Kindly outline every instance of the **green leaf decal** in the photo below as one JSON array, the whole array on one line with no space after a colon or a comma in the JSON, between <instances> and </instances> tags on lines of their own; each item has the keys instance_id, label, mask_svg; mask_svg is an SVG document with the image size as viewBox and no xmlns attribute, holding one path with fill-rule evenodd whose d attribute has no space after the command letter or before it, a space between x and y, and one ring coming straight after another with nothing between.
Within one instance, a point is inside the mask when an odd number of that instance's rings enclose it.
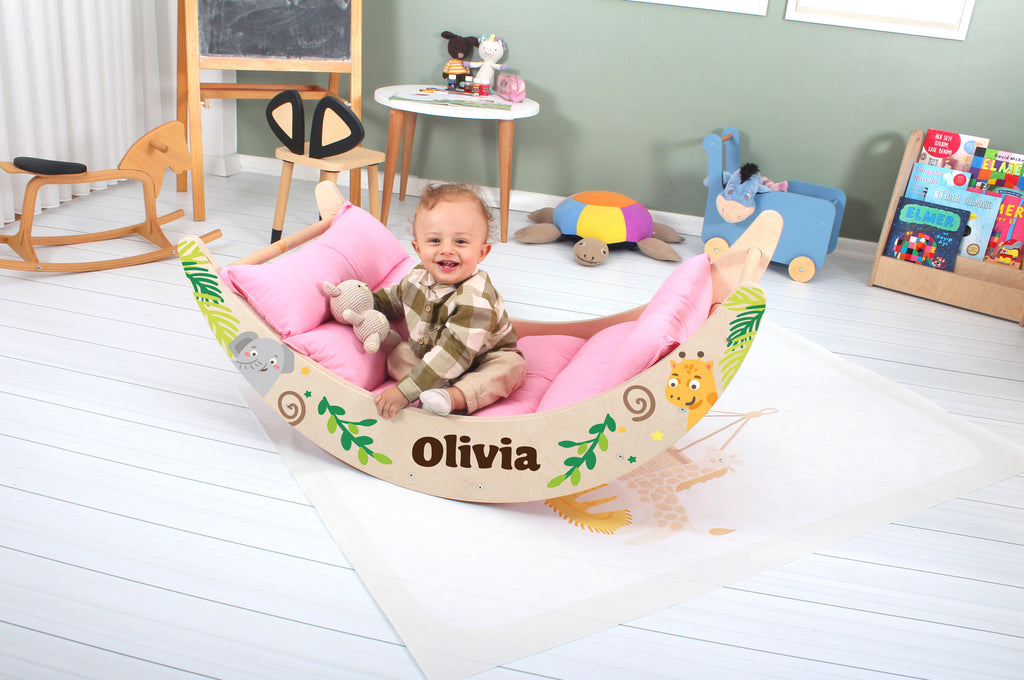
<instances>
[{"instance_id":1,"label":"green leaf decal","mask_svg":"<svg viewBox=\"0 0 1024 680\"><path fill-rule=\"evenodd\" d=\"M738 312L730 323L726 349L719 366L722 377L722 389L725 389L734 377L746 356L758 330L766 308L766 300L763 291L754 287L743 287L735 291L722 305L728 309Z\"/></svg>"},{"instance_id":2,"label":"green leaf decal","mask_svg":"<svg viewBox=\"0 0 1024 680\"><path fill-rule=\"evenodd\" d=\"M358 461L364 466L368 464L370 459L384 465L389 465L393 463L392 459L386 455L372 450L369 446L374 442L373 438L365 434L360 434L360 428L369 428L377 423L377 419L369 418L358 421L350 421L343 418L346 413L343 407L330 403L324 396L318 403L317 410L320 415L327 415L326 428L330 434L340 433L340 442L344 450L348 451L355 447Z\"/></svg>"},{"instance_id":3,"label":"green leaf decal","mask_svg":"<svg viewBox=\"0 0 1024 680\"><path fill-rule=\"evenodd\" d=\"M569 469L563 474L557 475L548 482L547 487L552 488L558 487L568 479L573 486L578 486L582 478L581 467L585 466L589 470L595 469L597 462L597 449L607 451L610 444L606 432L611 432L615 430L615 420L608 414L603 421L590 427L588 433L594 435L592 438L581 441L564 440L559 442L559 447L570 448L576 447L577 456L571 456L564 459L563 463Z\"/></svg>"},{"instance_id":4,"label":"green leaf decal","mask_svg":"<svg viewBox=\"0 0 1024 680\"><path fill-rule=\"evenodd\" d=\"M179 243L177 251L184 272L192 287L194 298L200 310L204 314L217 342L227 351L230 343L238 334L239 320L224 303L225 299L221 290L219 277L212 268L212 264L193 238Z\"/></svg>"}]
</instances>

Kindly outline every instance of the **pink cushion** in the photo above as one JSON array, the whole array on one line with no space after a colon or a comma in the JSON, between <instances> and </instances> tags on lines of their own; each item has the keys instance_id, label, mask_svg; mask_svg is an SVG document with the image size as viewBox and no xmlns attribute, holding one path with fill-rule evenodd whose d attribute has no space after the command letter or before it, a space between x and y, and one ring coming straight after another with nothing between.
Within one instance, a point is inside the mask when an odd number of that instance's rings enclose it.
<instances>
[{"instance_id":1,"label":"pink cushion","mask_svg":"<svg viewBox=\"0 0 1024 680\"><path fill-rule=\"evenodd\" d=\"M324 367L351 383L368 390L372 390L380 385L386 376L386 351L367 354L350 326L339 324L332 319L310 331L293 335L285 339L286 343L296 351L309 357Z\"/></svg>"},{"instance_id":2,"label":"pink cushion","mask_svg":"<svg viewBox=\"0 0 1024 680\"><path fill-rule=\"evenodd\" d=\"M549 388L553 380L564 368L584 343L584 339L563 335L542 335L519 338L518 345L526 360L527 373L523 385L508 397L475 412L474 416L509 416L535 412L542 398Z\"/></svg>"},{"instance_id":3,"label":"pink cushion","mask_svg":"<svg viewBox=\"0 0 1024 680\"><path fill-rule=\"evenodd\" d=\"M627 339L623 347L636 354L635 361L623 360L610 377L615 385L624 382L660 360L694 332L707 320L711 308L712 288L709 257L703 254L682 263L664 282L642 313L633 332Z\"/></svg>"},{"instance_id":4,"label":"pink cushion","mask_svg":"<svg viewBox=\"0 0 1024 680\"><path fill-rule=\"evenodd\" d=\"M552 384L538 406L537 411L553 409L593 397L626 382L658 361L696 330L707 319L711 303L710 261L706 255L699 255L680 265L660 287L637 321L620 324L605 329L592 336Z\"/></svg>"},{"instance_id":5,"label":"pink cushion","mask_svg":"<svg viewBox=\"0 0 1024 680\"><path fill-rule=\"evenodd\" d=\"M630 352L624 352L624 343L638 322L634 321L618 324L602 330L590 338L565 368L554 380L535 410L546 411L582 401L599 394L620 384L609 378L608 371L614 369L621 353L628 356Z\"/></svg>"},{"instance_id":6,"label":"pink cushion","mask_svg":"<svg viewBox=\"0 0 1024 680\"><path fill-rule=\"evenodd\" d=\"M267 263L256 265L230 265L221 270L221 276L231 288L244 297L263 318L285 338L315 329L329 318L329 303L321 288L322 281L337 282L348 279L357 279L376 289L398 281L411 267L414 261L399 241L372 214L345 202L326 232L316 239Z\"/></svg>"}]
</instances>

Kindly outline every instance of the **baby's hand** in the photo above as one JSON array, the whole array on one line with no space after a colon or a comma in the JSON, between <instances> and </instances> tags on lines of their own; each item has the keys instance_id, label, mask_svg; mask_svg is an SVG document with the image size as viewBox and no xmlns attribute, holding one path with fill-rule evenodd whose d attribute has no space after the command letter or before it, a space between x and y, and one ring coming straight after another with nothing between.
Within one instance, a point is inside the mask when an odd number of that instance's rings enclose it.
<instances>
[{"instance_id":1,"label":"baby's hand","mask_svg":"<svg viewBox=\"0 0 1024 680\"><path fill-rule=\"evenodd\" d=\"M390 419L400 411L409 405L409 401L397 386L393 386L374 396L374 402L380 416L386 419Z\"/></svg>"}]
</instances>

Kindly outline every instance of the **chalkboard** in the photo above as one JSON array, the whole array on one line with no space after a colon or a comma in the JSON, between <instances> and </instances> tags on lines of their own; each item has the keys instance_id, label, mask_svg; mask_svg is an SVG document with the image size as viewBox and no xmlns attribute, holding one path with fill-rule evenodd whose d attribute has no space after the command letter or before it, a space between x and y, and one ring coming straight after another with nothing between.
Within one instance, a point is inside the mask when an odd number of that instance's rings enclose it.
<instances>
[{"instance_id":1,"label":"chalkboard","mask_svg":"<svg viewBox=\"0 0 1024 680\"><path fill-rule=\"evenodd\" d=\"M319 99L327 95L340 96L341 75L348 73L349 105L358 116L361 112L362 0L178 0L178 33L177 119L187 124L192 167L193 220L205 220L205 195L202 144L201 101L212 99L270 99L283 89L295 89L306 99ZM327 88L312 84L277 83L199 82L201 70L291 71L329 74ZM186 172L177 176L177 191L187 190ZM352 187L358 187L358 171L353 171Z\"/></svg>"},{"instance_id":2,"label":"chalkboard","mask_svg":"<svg viewBox=\"0 0 1024 680\"><path fill-rule=\"evenodd\" d=\"M199 54L203 57L300 59L338 61L348 61L351 57L351 0L198 0Z\"/></svg>"}]
</instances>

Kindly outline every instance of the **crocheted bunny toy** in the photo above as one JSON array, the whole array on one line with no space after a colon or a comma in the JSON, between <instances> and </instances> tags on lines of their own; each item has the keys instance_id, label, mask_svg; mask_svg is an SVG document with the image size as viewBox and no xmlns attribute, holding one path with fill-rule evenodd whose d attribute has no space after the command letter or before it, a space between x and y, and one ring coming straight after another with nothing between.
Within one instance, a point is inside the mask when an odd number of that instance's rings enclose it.
<instances>
[{"instance_id":1,"label":"crocheted bunny toy","mask_svg":"<svg viewBox=\"0 0 1024 680\"><path fill-rule=\"evenodd\" d=\"M375 353L382 347L395 346L400 340L398 334L393 330L384 314L374 309L372 293L368 285L358 280L347 280L336 284L324 280L322 285L323 291L330 299L330 308L332 316L340 323L352 326L356 336L363 345L364 351L368 353Z\"/></svg>"}]
</instances>

